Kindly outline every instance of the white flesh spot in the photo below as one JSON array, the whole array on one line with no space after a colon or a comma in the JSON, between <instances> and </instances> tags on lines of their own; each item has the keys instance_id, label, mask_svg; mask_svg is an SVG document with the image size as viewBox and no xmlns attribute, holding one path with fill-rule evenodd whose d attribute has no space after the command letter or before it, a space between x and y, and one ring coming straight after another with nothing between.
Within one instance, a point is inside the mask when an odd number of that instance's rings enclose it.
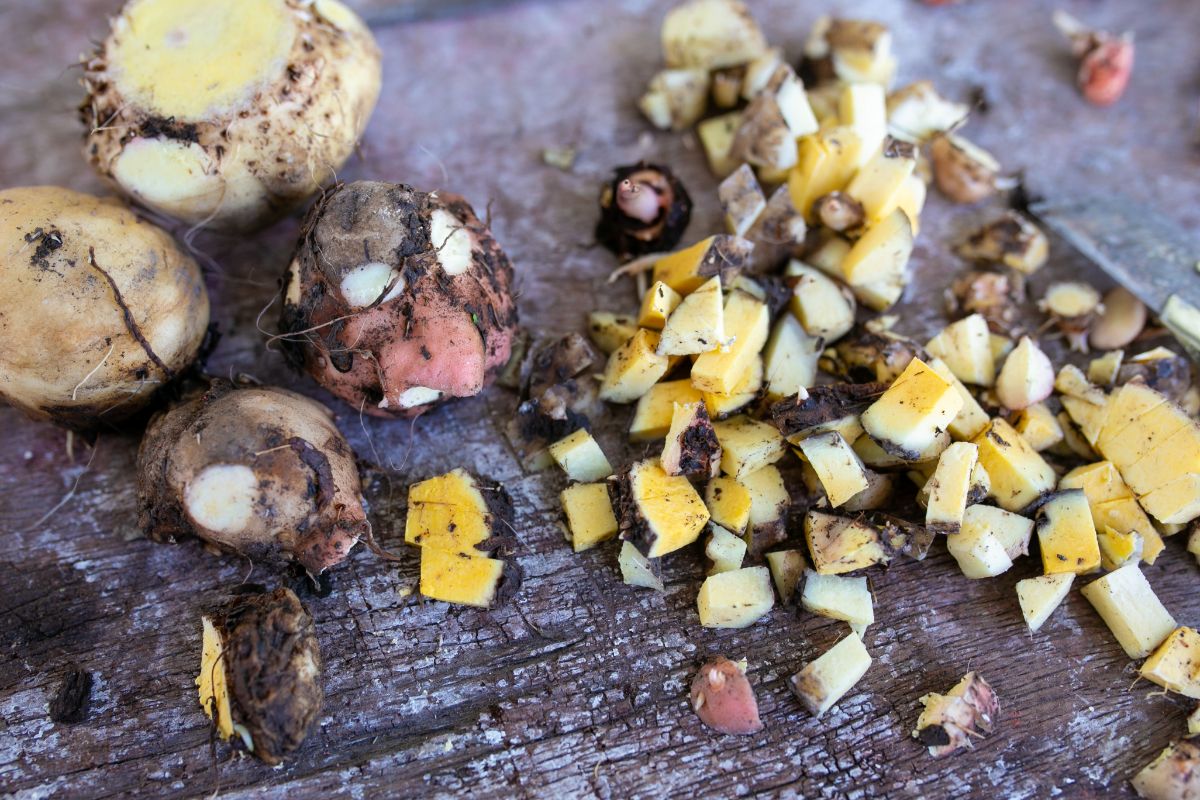
<instances>
[{"instance_id":1,"label":"white flesh spot","mask_svg":"<svg viewBox=\"0 0 1200 800\"><path fill-rule=\"evenodd\" d=\"M342 279L340 290L345 300L354 308L363 308L369 306L380 298L387 286L394 281L393 285L381 302L388 302L401 294L405 287L405 281L398 271L389 265L379 262L366 262L348 271Z\"/></svg>"},{"instance_id":2,"label":"white flesh spot","mask_svg":"<svg viewBox=\"0 0 1200 800\"><path fill-rule=\"evenodd\" d=\"M408 389L401 393L397 398L397 404L402 408L411 408L433 402L439 399L442 395L442 391L426 387L416 386Z\"/></svg>"},{"instance_id":3,"label":"white flesh spot","mask_svg":"<svg viewBox=\"0 0 1200 800\"><path fill-rule=\"evenodd\" d=\"M437 262L448 275L459 275L468 271L472 263L472 239L462 222L457 219L449 212L438 207L431 213L431 241L437 255Z\"/></svg>"},{"instance_id":4,"label":"white flesh spot","mask_svg":"<svg viewBox=\"0 0 1200 800\"><path fill-rule=\"evenodd\" d=\"M255 502L258 496L258 478L248 466L232 464L214 464L205 468L185 487L184 502L187 512L196 525L215 532L231 534L243 531L253 517Z\"/></svg>"}]
</instances>

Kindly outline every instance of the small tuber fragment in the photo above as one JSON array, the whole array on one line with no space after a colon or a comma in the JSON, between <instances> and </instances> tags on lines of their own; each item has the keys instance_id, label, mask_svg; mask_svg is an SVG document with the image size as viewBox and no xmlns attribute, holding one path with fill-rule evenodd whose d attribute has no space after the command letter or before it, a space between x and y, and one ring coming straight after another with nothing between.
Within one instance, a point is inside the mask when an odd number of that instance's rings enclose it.
<instances>
[{"instance_id":1,"label":"small tuber fragment","mask_svg":"<svg viewBox=\"0 0 1200 800\"><path fill-rule=\"evenodd\" d=\"M1132 32L1126 32L1117 37L1106 31L1089 29L1068 13L1060 10L1053 15L1054 24L1070 43L1073 54L1080 60L1077 76L1077 84L1085 99L1096 106L1109 106L1119 100L1128 85L1134 62L1135 50Z\"/></svg>"},{"instance_id":2,"label":"small tuber fragment","mask_svg":"<svg viewBox=\"0 0 1200 800\"><path fill-rule=\"evenodd\" d=\"M220 737L227 740L237 733L237 742L270 766L277 764L300 746L322 706L321 659L312 617L294 593L285 587L270 592L260 591L238 595L202 618L203 634L201 669L196 681L200 704L215 726Z\"/></svg>"},{"instance_id":3,"label":"small tuber fragment","mask_svg":"<svg viewBox=\"0 0 1200 800\"><path fill-rule=\"evenodd\" d=\"M921 702L924 707L912 736L928 747L930 755L937 757L947 756L959 749L973 747L972 738L978 738L992 732L999 710L999 702L992 688L982 676L973 671L968 673L945 695L931 693L922 697Z\"/></svg>"},{"instance_id":4,"label":"small tuber fragment","mask_svg":"<svg viewBox=\"0 0 1200 800\"><path fill-rule=\"evenodd\" d=\"M754 691L741 666L722 656L717 656L704 664L697 673L691 684L691 703L693 709L704 724L721 733L736 735L746 735L758 732L763 726L760 720Z\"/></svg>"},{"instance_id":5,"label":"small tuber fragment","mask_svg":"<svg viewBox=\"0 0 1200 800\"><path fill-rule=\"evenodd\" d=\"M690 220L692 203L683 185L666 166L640 162L634 165L615 168L612 180L603 188L600 198L601 217L596 229L597 240L623 260L648 253L670 251L678 244Z\"/></svg>"},{"instance_id":6,"label":"small tuber fragment","mask_svg":"<svg viewBox=\"0 0 1200 800\"><path fill-rule=\"evenodd\" d=\"M1000 164L991 154L960 136L950 133L936 135L931 143L930 153L935 181L940 191L954 202L968 204L977 202L996 192Z\"/></svg>"}]
</instances>

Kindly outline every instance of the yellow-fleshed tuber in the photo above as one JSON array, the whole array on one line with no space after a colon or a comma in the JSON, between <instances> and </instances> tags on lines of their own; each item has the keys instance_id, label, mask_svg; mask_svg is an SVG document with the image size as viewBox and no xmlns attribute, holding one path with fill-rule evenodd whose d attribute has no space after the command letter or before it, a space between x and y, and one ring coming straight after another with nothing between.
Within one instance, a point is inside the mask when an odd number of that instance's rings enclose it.
<instances>
[{"instance_id":1,"label":"yellow-fleshed tuber","mask_svg":"<svg viewBox=\"0 0 1200 800\"><path fill-rule=\"evenodd\" d=\"M162 229L140 220L119 202L54 187L29 187L0 191L0 331L6 343L0 350L0 399L32 417L81 430L117 423L146 408L159 388L190 366L204 342L209 319L209 301L199 268Z\"/></svg>"},{"instance_id":2,"label":"yellow-fleshed tuber","mask_svg":"<svg viewBox=\"0 0 1200 800\"><path fill-rule=\"evenodd\" d=\"M382 56L368 28L349 8L336 0L130 0L113 20L108 37L84 63L82 121L87 128L85 155L98 172L138 203L191 224L226 230L252 230L267 224L304 201L332 176L352 153L367 124L380 90Z\"/></svg>"}]
</instances>

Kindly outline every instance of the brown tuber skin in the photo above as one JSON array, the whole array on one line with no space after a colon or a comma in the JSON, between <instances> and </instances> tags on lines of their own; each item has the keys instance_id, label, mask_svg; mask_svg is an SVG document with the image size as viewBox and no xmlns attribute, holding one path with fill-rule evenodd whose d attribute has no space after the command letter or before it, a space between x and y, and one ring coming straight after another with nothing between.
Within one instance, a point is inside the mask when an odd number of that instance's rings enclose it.
<instances>
[{"instance_id":1,"label":"brown tuber skin","mask_svg":"<svg viewBox=\"0 0 1200 800\"><path fill-rule=\"evenodd\" d=\"M315 401L277 387L239 386L221 380L152 419L137 453L139 523L149 539L162 542L193 535L219 548L269 563L295 560L314 576L343 560L358 541L370 536L354 454L336 427L330 410Z\"/></svg>"},{"instance_id":2,"label":"brown tuber skin","mask_svg":"<svg viewBox=\"0 0 1200 800\"><path fill-rule=\"evenodd\" d=\"M759 716L757 704L753 689L741 668L737 664L722 656L718 656L701 666L692 682L690 696L693 709L704 724L721 733L736 735L749 735L762 730L763 726Z\"/></svg>"},{"instance_id":3,"label":"brown tuber skin","mask_svg":"<svg viewBox=\"0 0 1200 800\"><path fill-rule=\"evenodd\" d=\"M1019 304L1025 300L1025 283L1023 277L1015 271L970 270L956 277L946 292L947 313L955 319L978 313L984 317L990 330L994 333L1011 337L1021 333L1020 321L1021 311Z\"/></svg>"},{"instance_id":4,"label":"brown tuber skin","mask_svg":"<svg viewBox=\"0 0 1200 800\"><path fill-rule=\"evenodd\" d=\"M518 317L510 291L513 267L488 229L462 197L438 192L424 193L402 184L356 182L329 190L308 214L295 255L286 275L281 329L290 360L324 387L360 411L382 417L413 417L448 399L476 395L493 382L509 360Z\"/></svg>"},{"instance_id":5,"label":"brown tuber skin","mask_svg":"<svg viewBox=\"0 0 1200 800\"><path fill-rule=\"evenodd\" d=\"M600 199L601 217L596 229L597 240L623 260L648 253L669 251L678 244L690 220L692 202L682 183L664 166L640 162L635 165L616 168L612 179L603 189Z\"/></svg>"},{"instance_id":6,"label":"brown tuber skin","mask_svg":"<svg viewBox=\"0 0 1200 800\"><path fill-rule=\"evenodd\" d=\"M319 712L323 701L321 678L322 664L312 616L290 589L279 588L273 591L238 595L216 610L212 617L222 640L222 651L233 721L247 730L253 744L253 754L269 765L277 764L300 746Z\"/></svg>"},{"instance_id":7,"label":"brown tuber skin","mask_svg":"<svg viewBox=\"0 0 1200 800\"><path fill-rule=\"evenodd\" d=\"M835 191L816 200L814 204L814 212L825 227L835 231L841 232L858 228L863 224L865 212L861 203L844 193Z\"/></svg>"},{"instance_id":8,"label":"brown tuber skin","mask_svg":"<svg viewBox=\"0 0 1200 800\"><path fill-rule=\"evenodd\" d=\"M997 169L995 165L978 159L960 145L949 135L937 135L930 145L930 156L936 185L945 196L956 203L969 204L975 203L993 194L996 190Z\"/></svg>"}]
</instances>

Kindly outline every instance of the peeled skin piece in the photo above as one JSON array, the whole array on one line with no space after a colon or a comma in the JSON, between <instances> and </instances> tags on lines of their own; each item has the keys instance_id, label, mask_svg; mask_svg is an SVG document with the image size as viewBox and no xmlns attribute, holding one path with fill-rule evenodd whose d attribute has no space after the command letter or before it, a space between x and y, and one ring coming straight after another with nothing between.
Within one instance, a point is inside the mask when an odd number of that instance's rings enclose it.
<instances>
[{"instance_id":1,"label":"peeled skin piece","mask_svg":"<svg viewBox=\"0 0 1200 800\"><path fill-rule=\"evenodd\" d=\"M236 733L240 744L268 765L276 765L300 746L320 711L323 699L321 678L322 664L312 616L290 589L280 588L270 592L240 594L202 618L203 634L201 669L196 681L200 703L222 739L228 740Z\"/></svg>"},{"instance_id":2,"label":"peeled skin piece","mask_svg":"<svg viewBox=\"0 0 1200 800\"><path fill-rule=\"evenodd\" d=\"M973 747L972 738L980 738L992 732L999 710L999 702L992 688L982 676L973 671L968 673L945 695L930 693L921 698L923 709L912 735L925 745L933 757L943 757L963 748Z\"/></svg>"},{"instance_id":3,"label":"peeled skin piece","mask_svg":"<svg viewBox=\"0 0 1200 800\"><path fill-rule=\"evenodd\" d=\"M0 337L0 402L16 407L31 418L53 422L79 431L115 424L148 407L157 389L188 368L203 344L209 320L209 299L198 267L161 228L140 220L119 202L53 187L30 187L0 191Z\"/></svg>"},{"instance_id":4,"label":"peeled skin piece","mask_svg":"<svg viewBox=\"0 0 1200 800\"><path fill-rule=\"evenodd\" d=\"M108 37L84 63L83 85L88 94L79 113L87 132L84 155L101 175L137 203L187 223L231 231L255 230L289 212L329 181L352 153L375 106L380 89L381 54L367 26L348 8L337 0L130 0L114 19Z\"/></svg>"},{"instance_id":5,"label":"peeled skin piece","mask_svg":"<svg viewBox=\"0 0 1200 800\"><path fill-rule=\"evenodd\" d=\"M149 539L161 542L191 536L257 561L276 562L296 560L314 576L343 560L359 540L370 536L354 453L334 424L332 413L318 402L276 387L241 387L221 381L152 419L139 448L137 463L139 523Z\"/></svg>"},{"instance_id":6,"label":"peeled skin piece","mask_svg":"<svg viewBox=\"0 0 1200 800\"><path fill-rule=\"evenodd\" d=\"M740 735L752 734L763 729L753 689L742 668L736 663L722 656L717 656L703 665L692 680L690 696L693 709L704 724L721 733Z\"/></svg>"},{"instance_id":7,"label":"peeled skin piece","mask_svg":"<svg viewBox=\"0 0 1200 800\"><path fill-rule=\"evenodd\" d=\"M518 318L510 290L513 274L511 263L467 202L457 195L421 192L403 184L358 181L327 192L308 215L296 254L286 274L281 329L290 359L324 387L354 407L375 416L414 417L449 398L474 396L492 383L509 359Z\"/></svg>"}]
</instances>

